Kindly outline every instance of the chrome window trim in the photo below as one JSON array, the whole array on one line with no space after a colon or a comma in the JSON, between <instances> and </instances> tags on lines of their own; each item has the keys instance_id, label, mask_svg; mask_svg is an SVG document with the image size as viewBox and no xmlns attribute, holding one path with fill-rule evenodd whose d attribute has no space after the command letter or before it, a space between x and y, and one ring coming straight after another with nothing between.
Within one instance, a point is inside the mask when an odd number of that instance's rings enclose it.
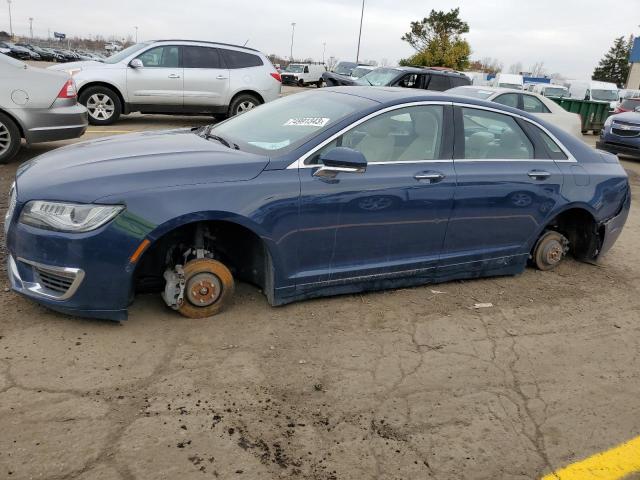
<instances>
[{"instance_id":1,"label":"chrome window trim","mask_svg":"<svg viewBox=\"0 0 640 480\"><path fill-rule=\"evenodd\" d=\"M22 283L23 287L32 293L51 300L60 301L68 300L75 294L85 277L85 273L82 269L69 267L59 267L42 264L37 262L18 257L18 261L34 267L60 275L67 276L74 279L69 289L64 294L60 295L50 294L48 289L39 283L35 282L25 282L19 277L18 273L17 266L13 265L10 267L15 267L15 276Z\"/></svg>"},{"instance_id":2,"label":"chrome window trim","mask_svg":"<svg viewBox=\"0 0 640 480\"><path fill-rule=\"evenodd\" d=\"M453 102L453 105L463 108L468 108L484 110L519 118L539 128L545 133L561 148L563 152L568 158L556 160L551 159L551 161L558 163L578 163L574 156L572 154L557 137L550 132L547 128L533 120L516 113L508 112L498 109L490 107L478 105L466 104L458 102ZM549 159L504 159L510 161L536 160L539 161Z\"/></svg>"},{"instance_id":3,"label":"chrome window trim","mask_svg":"<svg viewBox=\"0 0 640 480\"><path fill-rule=\"evenodd\" d=\"M345 133L349 131L368 120L391 111L414 106L434 105L451 106L453 102L441 101L431 101L424 101L412 102L390 106L372 113L356 121L345 127L306 153L297 160L290 164L286 169L318 168L320 165L308 165L304 163L311 156L328 144ZM447 159L439 160L427 160L405 161L401 163L409 163L446 162L452 161ZM402 162L396 162L390 161L388 162L369 162L368 165L385 164L397 164Z\"/></svg>"}]
</instances>

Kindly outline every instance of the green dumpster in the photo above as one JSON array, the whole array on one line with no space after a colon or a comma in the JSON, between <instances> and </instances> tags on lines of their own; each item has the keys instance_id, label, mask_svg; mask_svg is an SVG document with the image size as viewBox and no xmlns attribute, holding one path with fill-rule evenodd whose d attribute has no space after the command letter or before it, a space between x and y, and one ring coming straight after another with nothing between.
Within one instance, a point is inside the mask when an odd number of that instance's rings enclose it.
<instances>
[{"instance_id":1,"label":"green dumpster","mask_svg":"<svg viewBox=\"0 0 640 480\"><path fill-rule=\"evenodd\" d=\"M579 114L582 120L582 134L592 130L594 134L598 134L603 127L605 121L609 115L610 103L598 102L569 98L562 98L548 97L570 112Z\"/></svg>"}]
</instances>

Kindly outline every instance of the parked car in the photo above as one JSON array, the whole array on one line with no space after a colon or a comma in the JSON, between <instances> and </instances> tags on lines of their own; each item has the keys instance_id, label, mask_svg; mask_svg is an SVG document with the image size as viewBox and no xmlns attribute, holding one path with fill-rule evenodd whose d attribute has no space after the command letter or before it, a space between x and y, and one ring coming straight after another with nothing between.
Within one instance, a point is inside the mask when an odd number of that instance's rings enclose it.
<instances>
[{"instance_id":1,"label":"parked car","mask_svg":"<svg viewBox=\"0 0 640 480\"><path fill-rule=\"evenodd\" d=\"M168 306L191 318L213 316L231 303L236 279L258 285L273 306L307 298L495 275L521 274L529 261L542 270L553 269L568 252L580 260L595 261L609 250L623 229L631 203L628 177L615 156L600 152L540 118L490 102L453 95L398 88L351 87L315 90L279 99L225 122L200 128L134 134L77 144L42 155L18 172L6 220L9 273L12 289L50 308L73 315L122 320L136 291L159 291Z\"/></svg>"},{"instance_id":2,"label":"parked car","mask_svg":"<svg viewBox=\"0 0 640 480\"><path fill-rule=\"evenodd\" d=\"M31 60L43 60L42 56L35 49L32 45L24 43L16 43L16 45L26 49L29 50L31 56Z\"/></svg>"},{"instance_id":3,"label":"parked car","mask_svg":"<svg viewBox=\"0 0 640 480\"><path fill-rule=\"evenodd\" d=\"M453 87L471 84L471 80L465 75L459 72L429 68L411 67L384 68L375 69L356 80L347 77L337 76L328 72L322 76L326 86L352 86L356 85L365 86L395 86L408 88L443 91Z\"/></svg>"},{"instance_id":4,"label":"parked car","mask_svg":"<svg viewBox=\"0 0 640 480\"><path fill-rule=\"evenodd\" d=\"M502 88L520 90L524 90L524 79L522 75L516 74L512 74L498 73L495 78L491 82L491 86Z\"/></svg>"},{"instance_id":5,"label":"parked car","mask_svg":"<svg viewBox=\"0 0 640 480\"><path fill-rule=\"evenodd\" d=\"M596 143L596 148L615 154L625 154L636 158L640 158L640 105L634 111L617 114L608 117L601 132L600 138Z\"/></svg>"},{"instance_id":6,"label":"parked car","mask_svg":"<svg viewBox=\"0 0 640 480\"><path fill-rule=\"evenodd\" d=\"M579 114L568 112L552 100L532 92L517 92L512 89L507 89L492 87L465 86L448 90L448 93L482 99L505 105L514 108L530 113L550 123L579 138L582 138L582 122Z\"/></svg>"},{"instance_id":7,"label":"parked car","mask_svg":"<svg viewBox=\"0 0 640 480\"><path fill-rule=\"evenodd\" d=\"M291 63L281 72L282 84L288 84L297 85L301 87L312 84L321 87L322 85L322 76L326 71L324 64L308 63Z\"/></svg>"},{"instance_id":8,"label":"parked car","mask_svg":"<svg viewBox=\"0 0 640 480\"><path fill-rule=\"evenodd\" d=\"M631 112L637 109L640 105L640 97L631 97L625 99L618 103L614 110L614 113L618 113Z\"/></svg>"},{"instance_id":9,"label":"parked car","mask_svg":"<svg viewBox=\"0 0 640 480\"><path fill-rule=\"evenodd\" d=\"M0 163L6 163L18 152L23 137L28 144L80 137L85 132L88 122L86 109L77 103L76 89L73 80L67 75L60 72L52 72L39 68L30 67L22 62L5 56L0 56L0 68L2 72L0 79Z\"/></svg>"},{"instance_id":10,"label":"parked car","mask_svg":"<svg viewBox=\"0 0 640 480\"><path fill-rule=\"evenodd\" d=\"M23 47L18 46L10 42L0 42L0 47L7 49L8 47L9 51L7 55L17 59L24 60L31 60L32 56L31 51Z\"/></svg>"},{"instance_id":11,"label":"parked car","mask_svg":"<svg viewBox=\"0 0 640 480\"><path fill-rule=\"evenodd\" d=\"M372 66L368 65L360 65L352 70L350 75L348 76L352 79L355 80L360 78L370 72L376 69L377 67Z\"/></svg>"},{"instance_id":12,"label":"parked car","mask_svg":"<svg viewBox=\"0 0 640 480\"><path fill-rule=\"evenodd\" d=\"M41 47L44 51L48 53L52 56L52 60L51 61L59 63L63 63L67 61L67 60L62 54L58 52L54 49L47 47Z\"/></svg>"},{"instance_id":13,"label":"parked car","mask_svg":"<svg viewBox=\"0 0 640 480\"><path fill-rule=\"evenodd\" d=\"M358 67L362 65L362 64L356 62L344 61L339 61L334 67L331 71L333 73L344 76L350 76L353 70Z\"/></svg>"},{"instance_id":14,"label":"parked car","mask_svg":"<svg viewBox=\"0 0 640 480\"><path fill-rule=\"evenodd\" d=\"M9 55L10 55L11 51L11 48L7 45L2 42L0 42L0 54Z\"/></svg>"},{"instance_id":15,"label":"parked car","mask_svg":"<svg viewBox=\"0 0 640 480\"><path fill-rule=\"evenodd\" d=\"M79 101L89 109L89 122L96 125L107 125L116 122L121 115L134 112L174 114L194 113L199 114L212 114L219 118L236 115L279 97L281 86L281 78L267 57L255 49L219 43L177 40L140 42L100 62L88 61L48 67L55 70L66 70L73 75L79 89Z\"/></svg>"},{"instance_id":16,"label":"parked car","mask_svg":"<svg viewBox=\"0 0 640 480\"><path fill-rule=\"evenodd\" d=\"M557 98L563 98L569 96L569 89L563 85L551 84L534 84L533 88L529 90L533 92L546 97Z\"/></svg>"}]
</instances>

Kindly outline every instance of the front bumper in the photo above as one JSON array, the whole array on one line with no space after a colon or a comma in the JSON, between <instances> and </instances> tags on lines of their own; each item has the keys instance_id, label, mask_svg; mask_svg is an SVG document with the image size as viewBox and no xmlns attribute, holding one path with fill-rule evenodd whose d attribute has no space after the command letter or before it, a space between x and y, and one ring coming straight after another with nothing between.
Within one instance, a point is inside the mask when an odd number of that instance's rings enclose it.
<instances>
[{"instance_id":1,"label":"front bumper","mask_svg":"<svg viewBox=\"0 0 640 480\"><path fill-rule=\"evenodd\" d=\"M16 116L23 127L26 139L28 143L36 143L70 139L82 136L86 130L88 123L88 116L86 108L79 104L71 106L64 106L49 108L25 109L15 109L10 112Z\"/></svg>"},{"instance_id":2,"label":"front bumper","mask_svg":"<svg viewBox=\"0 0 640 480\"><path fill-rule=\"evenodd\" d=\"M129 257L142 240L132 235L124 223L126 219L118 217L111 223L94 231L82 234L69 234L44 230L20 224L17 220L21 206L18 206L9 225L7 236L8 262L8 273L12 290L51 309L70 315L119 321L127 319L127 308L132 297L132 286L134 266L129 263Z\"/></svg>"},{"instance_id":3,"label":"front bumper","mask_svg":"<svg viewBox=\"0 0 640 480\"><path fill-rule=\"evenodd\" d=\"M596 148L600 150L606 151L610 153L617 154L622 154L636 157L640 157L640 146L636 146L632 144L626 144L618 141L614 142L602 140L598 140L596 143Z\"/></svg>"}]
</instances>

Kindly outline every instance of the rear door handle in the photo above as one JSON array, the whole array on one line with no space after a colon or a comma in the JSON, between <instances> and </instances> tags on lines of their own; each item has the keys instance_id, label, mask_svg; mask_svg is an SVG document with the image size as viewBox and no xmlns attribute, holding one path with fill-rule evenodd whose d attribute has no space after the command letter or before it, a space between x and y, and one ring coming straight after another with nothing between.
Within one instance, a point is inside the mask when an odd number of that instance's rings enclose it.
<instances>
[{"instance_id":1,"label":"rear door handle","mask_svg":"<svg viewBox=\"0 0 640 480\"><path fill-rule=\"evenodd\" d=\"M216 78L216 79L221 80L225 80L229 77L227 77L223 75L218 75Z\"/></svg>"},{"instance_id":2,"label":"rear door handle","mask_svg":"<svg viewBox=\"0 0 640 480\"><path fill-rule=\"evenodd\" d=\"M419 181L423 181L430 184L437 183L444 179L445 175L440 172L421 172L414 175L414 178Z\"/></svg>"},{"instance_id":3,"label":"rear door handle","mask_svg":"<svg viewBox=\"0 0 640 480\"><path fill-rule=\"evenodd\" d=\"M528 176L531 178L538 180L543 180L548 179L551 175L550 173L546 171L537 170L533 170L529 172L528 171Z\"/></svg>"},{"instance_id":4,"label":"rear door handle","mask_svg":"<svg viewBox=\"0 0 640 480\"><path fill-rule=\"evenodd\" d=\"M175 79L180 78L180 75L176 74L171 74L167 77L170 78Z\"/></svg>"}]
</instances>

